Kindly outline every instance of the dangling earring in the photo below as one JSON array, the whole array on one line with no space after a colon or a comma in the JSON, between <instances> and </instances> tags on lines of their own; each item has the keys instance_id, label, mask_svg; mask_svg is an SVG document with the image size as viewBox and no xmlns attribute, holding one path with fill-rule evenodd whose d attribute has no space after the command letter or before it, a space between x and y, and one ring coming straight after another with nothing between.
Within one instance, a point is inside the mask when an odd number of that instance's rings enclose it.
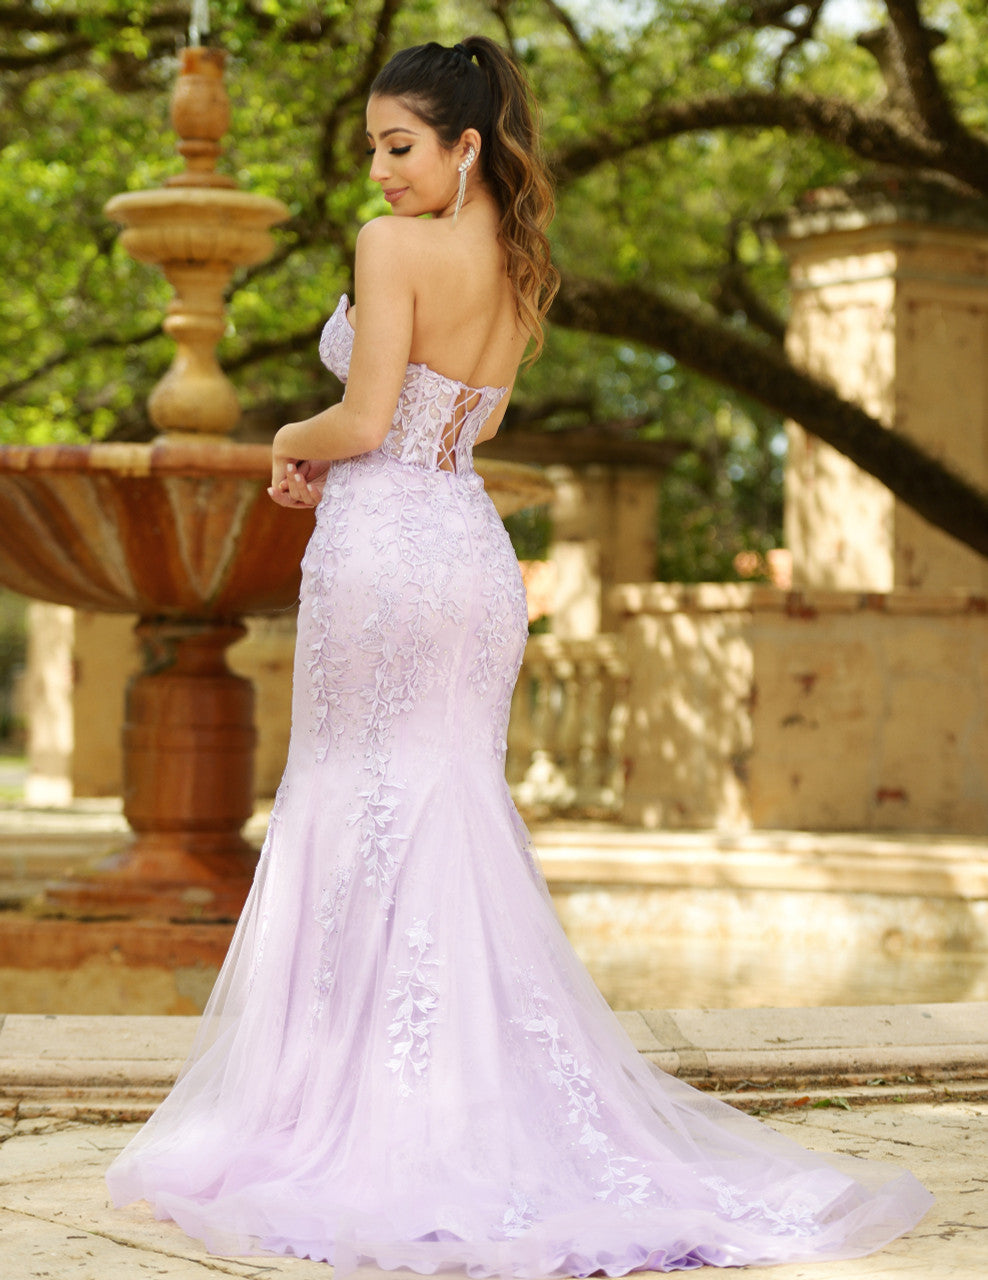
<instances>
[{"instance_id":1,"label":"dangling earring","mask_svg":"<svg viewBox=\"0 0 988 1280\"><path fill-rule=\"evenodd\" d=\"M455 226L458 215L464 201L468 171L477 157L475 149L471 144L465 158L458 167L459 177L459 188L453 216L453 225Z\"/></svg>"}]
</instances>

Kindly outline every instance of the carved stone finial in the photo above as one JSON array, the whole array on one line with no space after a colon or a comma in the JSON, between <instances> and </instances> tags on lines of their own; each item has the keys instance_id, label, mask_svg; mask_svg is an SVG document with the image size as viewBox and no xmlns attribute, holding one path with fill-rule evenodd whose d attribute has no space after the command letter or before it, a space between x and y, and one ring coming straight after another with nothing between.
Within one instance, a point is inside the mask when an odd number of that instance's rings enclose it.
<instances>
[{"instance_id":1,"label":"carved stone finial","mask_svg":"<svg viewBox=\"0 0 988 1280\"><path fill-rule=\"evenodd\" d=\"M169 179L164 189L123 193L108 201L106 213L125 227L121 244L137 260L159 266L176 291L163 328L177 343L176 359L151 394L148 405L150 418L164 436L224 436L233 430L241 416L235 390L217 363L215 349L225 329L225 292L236 267L262 262L275 248L268 228L290 216L286 205L274 199L237 190L232 179L213 171L221 149L219 142L229 125L229 104L222 80L225 53L215 48L186 48L172 103L172 120L181 139L178 149L188 162L186 171Z\"/></svg>"},{"instance_id":2,"label":"carved stone finial","mask_svg":"<svg viewBox=\"0 0 988 1280\"><path fill-rule=\"evenodd\" d=\"M220 140L230 127L229 101L222 78L226 55L222 49L207 47L189 47L182 51L180 71L171 100L171 122L180 139L177 149L186 161L186 170L167 179L167 186L234 187L233 178L215 172L215 165L222 151Z\"/></svg>"}]
</instances>

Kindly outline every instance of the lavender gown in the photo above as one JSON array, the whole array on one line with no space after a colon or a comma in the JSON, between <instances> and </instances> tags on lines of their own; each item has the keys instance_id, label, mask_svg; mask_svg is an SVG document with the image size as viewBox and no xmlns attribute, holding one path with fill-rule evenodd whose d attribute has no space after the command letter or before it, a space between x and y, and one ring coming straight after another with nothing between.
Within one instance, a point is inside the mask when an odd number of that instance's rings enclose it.
<instances>
[{"instance_id":1,"label":"lavender gown","mask_svg":"<svg viewBox=\"0 0 988 1280\"><path fill-rule=\"evenodd\" d=\"M188 1063L169 1098L111 1167L107 1178L116 1205L142 1198L221 1255L271 1251L333 1261L342 1276L359 1265L536 1278L850 1257L873 1251L917 1222L933 1199L910 1174L866 1162L811 1154L769 1128L644 1063L566 942L507 790L503 769L508 708L526 637L525 595L509 540L472 466L471 445L504 389L471 389L420 364L410 364L389 436L380 450L333 466L303 564L290 751L254 885ZM353 337L344 297L325 329L319 350L328 366L345 379Z\"/></svg>"}]
</instances>

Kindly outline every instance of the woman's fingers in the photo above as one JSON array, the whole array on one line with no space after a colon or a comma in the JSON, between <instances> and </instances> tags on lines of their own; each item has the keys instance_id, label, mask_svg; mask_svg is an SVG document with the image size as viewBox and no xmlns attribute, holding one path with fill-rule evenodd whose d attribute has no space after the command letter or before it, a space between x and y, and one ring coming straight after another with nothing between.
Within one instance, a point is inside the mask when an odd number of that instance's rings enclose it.
<instances>
[{"instance_id":1,"label":"woman's fingers","mask_svg":"<svg viewBox=\"0 0 988 1280\"><path fill-rule=\"evenodd\" d=\"M323 486L321 479L311 484L307 478L307 463L300 464L288 463L284 466L284 474L278 479L273 478L272 484L268 489L269 496L279 505L295 508L311 508L319 504Z\"/></svg>"}]
</instances>

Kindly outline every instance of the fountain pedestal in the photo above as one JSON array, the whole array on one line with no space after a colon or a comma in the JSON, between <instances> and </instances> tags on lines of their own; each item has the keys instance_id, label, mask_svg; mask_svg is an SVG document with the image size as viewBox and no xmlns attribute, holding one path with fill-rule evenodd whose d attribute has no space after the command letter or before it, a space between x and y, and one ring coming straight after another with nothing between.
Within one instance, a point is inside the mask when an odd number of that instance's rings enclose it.
<instances>
[{"instance_id":1,"label":"fountain pedestal","mask_svg":"<svg viewBox=\"0 0 988 1280\"><path fill-rule=\"evenodd\" d=\"M49 889L46 908L93 918L128 914L173 919L229 919L237 915L248 891L255 857L239 830L253 810L253 691L250 682L232 673L225 662L226 648L243 634L242 615L290 609L299 594L301 557L313 526L313 513L286 511L268 499L269 452L265 446L168 440L147 445L0 447L0 581L26 595L82 609L136 614L144 665L127 690L124 729L124 812L134 833L132 844L90 870ZM118 718L119 685L104 709L107 716Z\"/></svg>"},{"instance_id":2,"label":"fountain pedestal","mask_svg":"<svg viewBox=\"0 0 988 1280\"><path fill-rule=\"evenodd\" d=\"M137 627L145 657L144 670L129 683L123 731L124 763L124 813L135 836L126 850L103 861L90 875L49 888L47 902L93 917L135 913L173 918L236 918L249 889L256 859L254 851L240 833L253 808L252 765L256 735L253 723L254 695L249 681L231 673L225 661L225 648L245 632L243 625L141 620Z\"/></svg>"}]
</instances>

